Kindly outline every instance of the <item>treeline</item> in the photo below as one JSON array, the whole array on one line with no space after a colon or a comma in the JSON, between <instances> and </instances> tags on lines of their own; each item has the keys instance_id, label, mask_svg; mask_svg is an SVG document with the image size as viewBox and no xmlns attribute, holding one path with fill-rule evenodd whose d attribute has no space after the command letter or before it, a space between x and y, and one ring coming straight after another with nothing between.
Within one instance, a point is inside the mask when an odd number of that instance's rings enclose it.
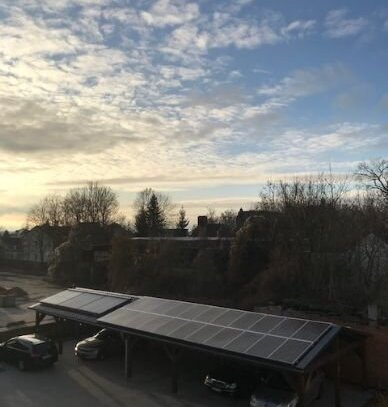
<instances>
[{"instance_id":1,"label":"treeline","mask_svg":"<svg viewBox=\"0 0 388 407\"><path fill-rule=\"evenodd\" d=\"M64 226L73 225L81 223L96 223L102 225L107 225L116 221L120 220L119 213L119 204L117 196L110 187L101 185L97 182L89 182L86 186L69 190L64 197L56 194L46 196L39 202L31 207L27 215L27 224L30 226L37 226L46 224L52 226Z\"/></svg>"},{"instance_id":2,"label":"treeline","mask_svg":"<svg viewBox=\"0 0 388 407\"><path fill-rule=\"evenodd\" d=\"M141 246L130 239L120 238L114 242L109 277L111 288L133 291L144 294L192 299L205 298L209 301L229 305L251 307L258 304L278 303L364 315L368 308L380 308L388 304L388 161L382 160L374 163L360 164L354 177L337 179L329 174L269 183L263 189L256 207L256 215L251 217L235 234L235 239L230 248L205 246L189 249L170 244L148 242Z\"/></svg>"}]
</instances>

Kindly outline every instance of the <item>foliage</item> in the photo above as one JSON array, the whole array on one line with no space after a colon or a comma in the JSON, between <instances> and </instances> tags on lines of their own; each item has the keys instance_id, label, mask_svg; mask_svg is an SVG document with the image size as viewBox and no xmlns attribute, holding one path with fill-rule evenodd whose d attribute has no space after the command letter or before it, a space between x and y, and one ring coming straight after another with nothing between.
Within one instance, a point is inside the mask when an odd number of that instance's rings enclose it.
<instances>
[{"instance_id":1,"label":"foliage","mask_svg":"<svg viewBox=\"0 0 388 407\"><path fill-rule=\"evenodd\" d=\"M176 224L177 229L184 230L187 228L190 222L189 221L186 217L186 212L183 206L179 209L178 220Z\"/></svg>"},{"instance_id":2,"label":"foliage","mask_svg":"<svg viewBox=\"0 0 388 407\"><path fill-rule=\"evenodd\" d=\"M167 225L167 218L170 211L171 211L172 205L168 196L154 191L150 188L147 188L139 193L135 201L134 206L136 210L135 219L135 229L138 236L160 236Z\"/></svg>"}]
</instances>

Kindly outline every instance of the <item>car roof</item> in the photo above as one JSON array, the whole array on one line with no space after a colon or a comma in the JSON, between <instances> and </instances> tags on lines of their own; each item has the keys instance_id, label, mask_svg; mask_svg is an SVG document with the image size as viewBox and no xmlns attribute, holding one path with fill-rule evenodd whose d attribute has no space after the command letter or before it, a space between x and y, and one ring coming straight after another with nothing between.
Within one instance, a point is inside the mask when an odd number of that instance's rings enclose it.
<instances>
[{"instance_id":1,"label":"car roof","mask_svg":"<svg viewBox=\"0 0 388 407\"><path fill-rule=\"evenodd\" d=\"M27 342L31 344L35 345L46 342L47 340L44 338L38 337L32 334L28 334L30 335L24 335L12 338L13 339L19 340L23 342Z\"/></svg>"}]
</instances>

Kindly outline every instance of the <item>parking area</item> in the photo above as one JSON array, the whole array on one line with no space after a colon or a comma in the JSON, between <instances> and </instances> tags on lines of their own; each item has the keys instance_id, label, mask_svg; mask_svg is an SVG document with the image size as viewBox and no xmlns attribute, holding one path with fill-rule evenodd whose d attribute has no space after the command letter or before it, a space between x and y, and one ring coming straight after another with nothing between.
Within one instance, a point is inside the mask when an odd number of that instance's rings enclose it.
<instances>
[{"instance_id":1,"label":"parking area","mask_svg":"<svg viewBox=\"0 0 388 407\"><path fill-rule=\"evenodd\" d=\"M65 345L63 355L54 367L35 371L19 372L17 368L0 362L0 406L5 407L17 407L48 406L65 407L92 406L96 407L105 406L113 407L126 406L148 407L233 406L249 406L249 398L234 399L214 393L202 385L207 366L206 358L189 355L183 359L179 371L179 391L177 395L172 395L168 360L161 350L152 346L140 347L137 352L133 367L133 377L129 380L125 379L122 357L115 357L100 361L81 361L74 356L75 341L67 341ZM370 393L346 386L343 391L344 399L344 407L362 407L370 397ZM333 405L333 393L329 382L322 399L314 403L312 407L327 407Z\"/></svg>"}]
</instances>

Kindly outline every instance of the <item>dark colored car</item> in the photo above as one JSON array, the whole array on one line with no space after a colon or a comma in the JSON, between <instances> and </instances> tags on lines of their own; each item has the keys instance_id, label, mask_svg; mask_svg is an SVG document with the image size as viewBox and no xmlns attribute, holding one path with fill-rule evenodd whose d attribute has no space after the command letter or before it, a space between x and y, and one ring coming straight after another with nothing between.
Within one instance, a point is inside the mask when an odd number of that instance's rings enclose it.
<instances>
[{"instance_id":1,"label":"dark colored car","mask_svg":"<svg viewBox=\"0 0 388 407\"><path fill-rule=\"evenodd\" d=\"M227 394L236 397L245 395L250 394L254 388L255 384L254 375L250 374L246 372L241 372L231 367L226 366L217 369L213 371L206 375L204 382L205 385L215 392Z\"/></svg>"},{"instance_id":2,"label":"dark colored car","mask_svg":"<svg viewBox=\"0 0 388 407\"><path fill-rule=\"evenodd\" d=\"M14 337L0 344L0 359L10 363L16 364L21 371L36 367L45 366L50 366L58 360L58 354L57 349L53 341L47 338L41 337L34 335L24 335L22 336Z\"/></svg>"},{"instance_id":3,"label":"dark colored car","mask_svg":"<svg viewBox=\"0 0 388 407\"><path fill-rule=\"evenodd\" d=\"M263 377L260 383L251 397L250 402L250 407L296 407L299 402L298 396L289 383L279 374L273 373ZM315 371L310 377L306 385L304 404L306 406L312 403L316 399L320 398L323 390L324 374L320 371Z\"/></svg>"},{"instance_id":4,"label":"dark colored car","mask_svg":"<svg viewBox=\"0 0 388 407\"><path fill-rule=\"evenodd\" d=\"M79 357L83 359L97 359L101 360L108 356L119 353L123 351L123 341L121 335L117 332L111 330L103 329L93 336L87 338L77 343L75 347L75 354Z\"/></svg>"}]
</instances>

